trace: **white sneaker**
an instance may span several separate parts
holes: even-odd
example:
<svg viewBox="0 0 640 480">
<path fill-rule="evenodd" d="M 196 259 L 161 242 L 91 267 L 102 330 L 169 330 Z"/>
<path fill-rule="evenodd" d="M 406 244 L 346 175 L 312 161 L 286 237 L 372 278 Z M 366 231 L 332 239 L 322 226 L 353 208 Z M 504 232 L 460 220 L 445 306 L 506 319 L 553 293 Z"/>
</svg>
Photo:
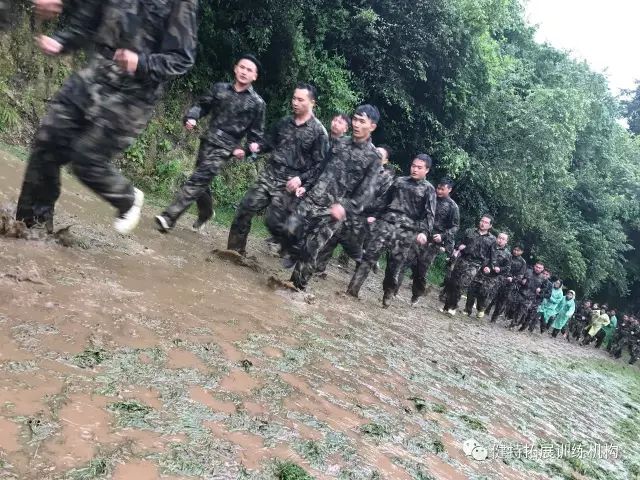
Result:
<svg viewBox="0 0 640 480">
<path fill-rule="evenodd" d="M 134 204 L 127 212 L 116 218 L 113 225 L 115 230 L 119 233 L 125 235 L 131 233 L 138 224 L 141 216 L 141 211 L 144 201 L 144 193 L 140 190 L 134 187 Z"/>
<path fill-rule="evenodd" d="M 446 313 L 451 316 L 455 316 L 457 312 L 457 310 L 455 309 L 448 309 Z"/>
<path fill-rule="evenodd" d="M 485 315 L 485 312 L 481 311 L 478 311 L 476 317 L 479 319 L 483 319 Z"/>
</svg>

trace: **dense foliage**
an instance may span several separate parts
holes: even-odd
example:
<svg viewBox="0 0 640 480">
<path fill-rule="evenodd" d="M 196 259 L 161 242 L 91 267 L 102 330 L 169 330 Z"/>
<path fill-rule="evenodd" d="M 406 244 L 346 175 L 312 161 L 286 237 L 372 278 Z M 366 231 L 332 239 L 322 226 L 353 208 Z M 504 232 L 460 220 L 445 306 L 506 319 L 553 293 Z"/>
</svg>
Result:
<svg viewBox="0 0 640 480">
<path fill-rule="evenodd" d="M 299 2 L 283 0 L 213 0 L 201 3 L 199 61 L 193 72 L 176 84 L 147 131 L 127 153 L 121 165 L 141 183 L 159 192 L 170 192 L 189 170 L 197 142 L 180 129 L 181 113 L 189 100 L 215 80 L 228 78 L 234 56 L 245 51 L 257 52 L 265 66 L 256 87 L 268 102 L 269 122 L 288 112 L 290 90 L 299 79 L 316 84 L 320 92 L 318 115 L 326 121 L 335 111 L 347 111 L 362 100 L 379 105 L 383 117 L 375 141 L 392 145 L 396 149 L 395 162 L 405 166 L 416 151 L 430 152 L 438 162 L 432 179 L 448 174 L 457 180 L 456 194 L 466 226 L 474 223 L 483 211 L 495 215 L 497 229 L 509 231 L 532 258 L 540 259 L 584 294 L 611 297 L 639 297 L 639 229 L 640 141 L 632 133 L 639 131 L 638 94 L 623 106 L 610 92 L 605 78 L 554 48 L 534 42 L 534 30 L 524 22 L 523 6 L 516 0 L 306 0 Z M 6 134 L 23 130 L 18 118 L 34 119 L 42 110 L 36 94 L 46 97 L 70 66 L 54 67 L 31 52 L 27 39 L 33 27 L 26 24 L 3 41 L 0 80 L 0 129 Z M 234 204 L 252 178 L 253 166 L 233 165 L 215 187 L 221 203 Z M 618 120 L 627 113 L 632 131 L 627 131 Z"/>
</svg>

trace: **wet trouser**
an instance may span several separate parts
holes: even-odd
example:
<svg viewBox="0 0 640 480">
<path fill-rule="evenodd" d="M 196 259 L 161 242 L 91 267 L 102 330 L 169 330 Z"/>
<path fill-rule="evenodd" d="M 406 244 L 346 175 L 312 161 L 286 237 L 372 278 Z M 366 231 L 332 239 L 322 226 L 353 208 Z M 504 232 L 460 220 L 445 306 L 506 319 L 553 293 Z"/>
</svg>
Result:
<svg viewBox="0 0 640 480">
<path fill-rule="evenodd" d="M 505 308 L 509 307 L 509 302 L 513 287 L 513 283 L 504 281 L 506 282 L 500 286 L 497 292 L 487 310 L 487 311 L 493 308 L 493 312 L 491 317 L 491 321 L 496 321 L 499 317 L 505 310 Z"/>
<path fill-rule="evenodd" d="M 440 245 L 435 243 L 429 243 L 428 245 L 422 246 L 415 244 L 411 247 L 405 263 L 402 268 L 397 289 L 395 293 L 397 294 L 401 286 L 405 276 L 404 272 L 407 268 L 411 268 L 413 284 L 419 291 L 419 296 L 426 294 L 427 276 L 429 271 L 438 254 L 441 252 Z"/>
<path fill-rule="evenodd" d="M 475 303 L 478 312 L 484 312 L 486 307 L 487 301 L 489 294 L 490 287 L 492 284 L 492 278 L 482 276 L 480 273 L 471 283 L 467 291 L 467 297 L 464 312 L 470 315 Z"/>
<path fill-rule="evenodd" d="M 369 273 L 386 249 L 389 250 L 387 265 L 383 282 L 383 287 L 385 298 L 396 292 L 401 272 L 410 248 L 416 240 L 417 232 L 397 224 L 391 223 L 379 218 L 371 227 L 371 238 L 363 255 L 363 259 L 352 278 L 347 293 L 357 297 L 361 288 Z M 424 292 L 424 287 L 414 280 L 413 293 L 414 297 Z"/>
<path fill-rule="evenodd" d="M 198 218 L 200 222 L 205 222 L 213 216 L 213 202 L 211 190 L 211 182 L 229 162 L 231 158 L 231 152 L 202 138 L 194 171 L 177 194 L 173 202 L 161 213 L 169 222 L 170 226 L 174 226 L 177 221 L 188 208 L 196 201 L 198 209 Z"/>
<path fill-rule="evenodd" d="M 295 249 L 297 259 L 291 279 L 292 283 L 298 288 L 304 290 L 316 270 L 316 264 L 319 254 L 331 238 L 341 226 L 342 222 L 335 221 L 329 213 L 329 208 L 317 205 L 309 200 L 300 203 L 294 214 L 290 216 L 284 228 L 286 235 L 290 239 L 282 246 L 290 252 Z"/>
<path fill-rule="evenodd" d="M 594 337 L 596 341 L 595 348 L 600 348 L 602 344 L 606 337 L 606 333 L 604 329 L 601 329 Z"/>
<path fill-rule="evenodd" d="M 445 301 L 444 310 L 453 310 L 457 309 L 463 291 L 467 290 L 477 273 L 480 267 L 480 265 L 462 258 L 457 261 L 449 279 L 445 285 Z"/>
<path fill-rule="evenodd" d="M 27 166 L 17 208 L 16 218 L 23 221 L 30 227 L 37 223 L 52 223 L 55 205 L 61 193 L 60 168 L 69 163 L 73 172 L 80 181 L 123 214 L 134 205 L 134 187 L 113 164 L 112 160 L 132 144 L 137 136 L 145 127 L 152 113 L 157 94 L 157 88 L 143 87 L 131 77 L 122 73 L 111 63 L 95 58 L 88 67 L 71 76 L 51 102 L 36 134 Z"/>
<path fill-rule="evenodd" d="M 272 237 L 276 243 L 282 243 L 282 228 L 288 216 L 292 213 L 291 208 L 297 201 L 294 195 L 286 190 L 286 185 L 289 179 L 298 175 L 286 169 L 276 167 L 268 164 L 260 174 L 255 184 L 247 191 L 238 208 L 229 233 L 227 249 L 237 251 L 243 255 L 246 251 L 246 245 L 252 222 L 253 217 L 266 208 L 265 217 L 265 222 L 272 235 Z"/>
<path fill-rule="evenodd" d="M 361 262 L 363 253 L 363 241 L 367 228 L 365 225 L 366 221 L 359 216 L 352 219 L 347 218 L 318 255 L 316 266 L 318 272 L 324 272 L 338 245 L 342 246 L 346 254 L 358 264 Z"/>
</svg>

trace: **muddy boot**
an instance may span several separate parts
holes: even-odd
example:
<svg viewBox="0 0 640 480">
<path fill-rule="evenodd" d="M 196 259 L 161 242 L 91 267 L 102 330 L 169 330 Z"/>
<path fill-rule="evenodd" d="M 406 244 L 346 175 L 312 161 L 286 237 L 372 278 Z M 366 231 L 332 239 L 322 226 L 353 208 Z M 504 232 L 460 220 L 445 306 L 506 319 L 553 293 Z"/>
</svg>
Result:
<svg viewBox="0 0 640 480">
<path fill-rule="evenodd" d="M 386 290 L 383 295 L 382 304 L 383 304 L 383 308 L 388 308 L 393 297 L 393 290 Z"/>
<path fill-rule="evenodd" d="M 368 276 L 370 269 L 369 265 L 366 263 L 361 263 L 358 267 L 351 280 L 347 290 L 347 293 L 352 296 L 358 298 L 360 290 L 364 282 Z"/>
<path fill-rule="evenodd" d="M 228 250 L 232 250 L 237 252 L 244 256 L 246 255 L 246 250 L 247 236 L 238 233 L 231 229 L 229 234 L 227 248 Z"/>
</svg>

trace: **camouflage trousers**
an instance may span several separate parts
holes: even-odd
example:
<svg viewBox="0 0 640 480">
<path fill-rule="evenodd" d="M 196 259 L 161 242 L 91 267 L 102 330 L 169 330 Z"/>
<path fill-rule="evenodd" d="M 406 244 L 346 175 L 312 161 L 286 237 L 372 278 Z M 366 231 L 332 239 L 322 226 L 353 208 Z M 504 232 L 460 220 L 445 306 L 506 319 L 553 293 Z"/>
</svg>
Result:
<svg viewBox="0 0 640 480">
<path fill-rule="evenodd" d="M 317 268 L 317 260 L 319 255 L 333 236 L 342 227 L 342 222 L 337 222 L 330 216 L 328 207 L 319 206 L 310 201 L 302 201 L 298 206 L 295 213 L 290 216 L 284 229 L 289 240 L 285 242 L 284 248 L 290 248 L 299 241 L 299 246 L 296 250 L 297 259 L 291 279 L 292 283 L 298 288 L 304 290 Z"/>
<path fill-rule="evenodd" d="M 502 283 L 497 288 L 496 294 L 493 297 L 486 311 L 489 312 L 493 307 L 493 311 L 491 321 L 496 321 L 501 314 L 505 313 L 508 319 L 513 316 L 513 306 L 511 300 L 513 291 L 515 288 L 513 282 L 508 282 L 505 278 Z"/>
<path fill-rule="evenodd" d="M 130 209 L 134 201 L 134 189 L 130 181 L 113 165 L 112 160 L 132 144 L 137 136 L 144 129 L 152 114 L 154 104 L 159 96 L 158 89 L 138 83 L 131 77 L 127 78 L 110 62 L 95 59 L 89 66 L 70 77 L 51 102 L 36 134 L 27 166 L 17 208 L 16 218 L 23 221 L 29 226 L 53 221 L 54 207 L 61 193 L 60 170 L 63 165 L 70 164 L 72 170 L 79 180 L 101 197 L 115 207 L 120 215 Z"/>
<path fill-rule="evenodd" d="M 444 310 L 454 310 L 458 308 L 458 305 L 463 292 L 466 291 L 477 274 L 480 267 L 480 265 L 465 259 L 461 258 L 456 263 L 450 277 L 445 284 L 445 301 Z"/>
<path fill-rule="evenodd" d="M 229 162 L 231 158 L 231 151 L 211 143 L 205 139 L 201 139 L 195 170 L 182 187 L 171 204 L 161 213 L 169 222 L 170 226 L 174 226 L 178 219 L 195 201 L 198 209 L 198 218 L 202 223 L 207 221 L 213 216 L 213 201 L 211 189 L 211 182 Z"/>
<path fill-rule="evenodd" d="M 348 293 L 357 297 L 362 286 L 371 270 L 385 250 L 389 251 L 383 284 L 383 288 L 385 296 L 395 292 L 397 288 L 401 271 L 411 247 L 416 240 L 416 232 L 400 225 L 390 223 L 382 219 L 380 219 L 373 223 L 371 230 L 371 238 L 367 245 L 361 262 L 353 276 L 348 288 Z"/>
<path fill-rule="evenodd" d="M 497 288 L 501 281 L 501 277 L 485 275 L 481 270 L 472 281 L 468 289 L 466 302 L 464 310 L 466 314 L 471 314 L 475 303 L 478 312 L 484 312 L 487 306 L 488 300 L 494 295 Z"/>
<path fill-rule="evenodd" d="M 275 241 L 281 244 L 285 242 L 284 233 L 285 223 L 294 210 L 299 201 L 294 195 L 286 190 L 287 181 L 296 175 L 287 170 L 268 165 L 260 174 L 255 184 L 247 191 L 238 208 L 229 233 L 227 248 L 245 255 L 247 241 L 253 217 L 259 212 L 267 208 L 265 222 Z"/>
<path fill-rule="evenodd" d="M 336 232 L 327 243 L 318 256 L 316 264 L 317 272 L 324 272 L 338 245 L 341 245 L 348 256 L 354 260 L 357 264 L 361 262 L 363 253 L 363 245 L 366 237 L 369 233 L 369 228 L 365 219 L 360 216 L 353 216 L 347 218 Z"/>
<path fill-rule="evenodd" d="M 397 289 L 395 293 L 397 294 L 404 280 L 406 270 L 410 269 L 412 273 L 414 295 L 421 296 L 426 293 L 427 277 L 429 271 L 439 253 L 442 251 L 440 245 L 432 242 L 425 246 L 421 246 L 416 243 L 410 248 L 405 264 L 402 266 Z"/>
</svg>

